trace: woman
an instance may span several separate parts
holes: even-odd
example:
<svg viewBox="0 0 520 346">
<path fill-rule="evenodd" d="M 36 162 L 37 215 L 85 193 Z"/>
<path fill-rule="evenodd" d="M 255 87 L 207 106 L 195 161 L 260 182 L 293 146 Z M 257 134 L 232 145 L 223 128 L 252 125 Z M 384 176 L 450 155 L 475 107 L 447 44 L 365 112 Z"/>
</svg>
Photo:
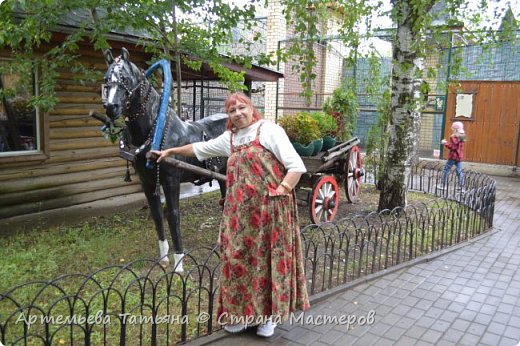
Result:
<svg viewBox="0 0 520 346">
<path fill-rule="evenodd" d="M 262 119 L 262 115 L 256 110 L 247 96 L 241 93 L 234 93 L 227 98 L 224 107 L 229 116 L 227 130 L 219 137 L 209 141 L 190 144 L 181 147 L 151 152 L 159 162 L 165 157 L 173 155 L 196 156 L 200 161 L 215 156 L 229 156 L 227 170 L 227 190 L 220 230 L 219 241 L 221 257 L 220 291 L 218 316 L 221 323 L 227 322 L 224 329 L 232 334 L 246 329 L 247 325 L 258 324 L 257 335 L 265 337 L 273 336 L 276 324 L 288 319 L 290 312 L 308 309 L 309 303 L 306 288 L 300 234 L 295 195 L 293 189 L 306 169 L 300 157 L 295 151 L 284 130 L 278 125 Z"/>
</svg>

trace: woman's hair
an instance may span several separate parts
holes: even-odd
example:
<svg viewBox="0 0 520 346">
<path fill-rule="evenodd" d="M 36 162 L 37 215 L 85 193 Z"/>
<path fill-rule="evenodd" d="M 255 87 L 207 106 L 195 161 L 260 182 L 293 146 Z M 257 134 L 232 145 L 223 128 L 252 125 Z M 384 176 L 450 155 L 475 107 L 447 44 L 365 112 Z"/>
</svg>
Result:
<svg viewBox="0 0 520 346">
<path fill-rule="evenodd" d="M 232 106 L 239 102 L 243 103 L 252 108 L 253 112 L 253 123 L 263 118 L 263 116 L 254 106 L 250 98 L 244 94 L 239 92 L 237 92 L 228 96 L 225 102 L 224 107 L 224 111 L 227 113 Z M 232 131 L 232 132 L 236 131 L 230 117 L 227 121 L 226 129 Z"/>
</svg>

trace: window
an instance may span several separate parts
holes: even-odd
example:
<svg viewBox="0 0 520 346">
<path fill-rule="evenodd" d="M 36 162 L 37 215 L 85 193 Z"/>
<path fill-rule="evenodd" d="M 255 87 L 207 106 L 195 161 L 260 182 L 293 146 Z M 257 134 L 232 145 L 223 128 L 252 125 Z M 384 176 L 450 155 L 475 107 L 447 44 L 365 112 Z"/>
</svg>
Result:
<svg viewBox="0 0 520 346">
<path fill-rule="evenodd" d="M 25 72 L 18 69 L 14 72 L 12 63 L 8 60 L 0 60 L 0 158 L 11 156 L 15 156 L 37 154 L 42 150 L 40 129 L 40 122 L 38 110 L 30 105 L 30 98 L 36 95 L 36 75 L 32 67 L 25 68 Z"/>
</svg>

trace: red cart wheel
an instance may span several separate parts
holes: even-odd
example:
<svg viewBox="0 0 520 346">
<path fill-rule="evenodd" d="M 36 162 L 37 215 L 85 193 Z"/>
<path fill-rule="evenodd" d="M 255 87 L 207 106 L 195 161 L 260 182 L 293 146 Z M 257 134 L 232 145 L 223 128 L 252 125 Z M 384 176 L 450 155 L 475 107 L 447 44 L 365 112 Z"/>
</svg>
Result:
<svg viewBox="0 0 520 346">
<path fill-rule="evenodd" d="M 312 189 L 311 199 L 309 204 L 311 221 L 315 224 L 327 221 L 332 221 L 334 218 L 337 212 L 339 204 L 339 187 L 334 177 L 330 176 L 321 176 Z"/>
<path fill-rule="evenodd" d="M 345 183 L 345 189 L 348 201 L 352 203 L 357 202 L 359 198 L 360 187 L 361 183 L 361 178 L 364 174 L 364 170 L 362 166 L 362 160 L 360 152 L 358 146 L 354 146 L 349 150 L 346 166 L 345 172 L 346 176 Z"/>
</svg>

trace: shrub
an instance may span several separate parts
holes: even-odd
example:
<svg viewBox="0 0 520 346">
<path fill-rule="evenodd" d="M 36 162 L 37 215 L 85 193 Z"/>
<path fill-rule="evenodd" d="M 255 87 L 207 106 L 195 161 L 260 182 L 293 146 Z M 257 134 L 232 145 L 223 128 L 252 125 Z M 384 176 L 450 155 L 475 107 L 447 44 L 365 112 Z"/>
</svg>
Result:
<svg viewBox="0 0 520 346">
<path fill-rule="evenodd" d="M 302 112 L 294 114 L 288 115 L 281 118 L 278 122 L 280 126 L 284 129 L 292 143 L 299 143 L 305 145 L 310 143 L 315 140 L 322 138 L 320 131 L 318 121 L 313 118 L 308 112 Z"/>
<path fill-rule="evenodd" d="M 317 121 L 322 137 L 327 135 L 335 137 L 337 133 L 338 128 L 338 124 L 333 116 L 324 112 L 320 111 L 320 112 L 310 112 L 311 117 Z"/>
</svg>

